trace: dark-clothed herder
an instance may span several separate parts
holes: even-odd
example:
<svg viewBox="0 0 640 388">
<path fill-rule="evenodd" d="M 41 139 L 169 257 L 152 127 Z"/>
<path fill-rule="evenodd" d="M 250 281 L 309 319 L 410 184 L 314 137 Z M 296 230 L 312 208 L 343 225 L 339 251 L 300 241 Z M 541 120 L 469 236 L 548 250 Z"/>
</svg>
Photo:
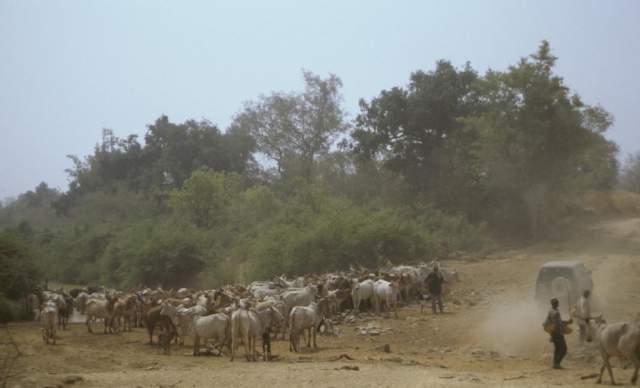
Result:
<svg viewBox="0 0 640 388">
<path fill-rule="evenodd" d="M 562 369 L 561 362 L 567 353 L 567 346 L 565 338 L 565 325 L 572 323 L 572 320 L 567 321 L 563 321 L 559 309 L 559 303 L 558 299 L 554 298 L 550 300 L 552 307 L 549 312 L 545 324 L 553 325 L 553 330 L 550 334 L 550 340 L 554 345 L 553 368 L 556 369 Z"/>
<path fill-rule="evenodd" d="M 425 280 L 428 292 L 429 292 L 432 304 L 432 310 L 434 314 L 437 313 L 436 304 L 439 308 L 441 313 L 443 312 L 443 300 L 442 295 L 443 287 L 443 283 L 446 283 L 442 274 L 439 270 L 439 266 L 434 266 L 433 270 L 429 274 Z"/>
</svg>

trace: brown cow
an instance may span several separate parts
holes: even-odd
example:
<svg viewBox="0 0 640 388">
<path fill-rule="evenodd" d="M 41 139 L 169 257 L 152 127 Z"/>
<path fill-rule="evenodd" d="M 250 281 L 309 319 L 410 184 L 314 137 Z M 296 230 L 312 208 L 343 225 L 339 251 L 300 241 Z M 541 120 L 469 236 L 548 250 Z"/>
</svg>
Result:
<svg viewBox="0 0 640 388">
<path fill-rule="evenodd" d="M 153 344 L 153 334 L 156 326 L 160 326 L 166 332 L 173 332 L 177 333 L 175 326 L 171 320 L 172 319 L 168 316 L 161 314 L 162 305 L 150 308 L 145 315 L 145 325 L 147 329 L 149 337 L 149 344 Z"/>
</svg>

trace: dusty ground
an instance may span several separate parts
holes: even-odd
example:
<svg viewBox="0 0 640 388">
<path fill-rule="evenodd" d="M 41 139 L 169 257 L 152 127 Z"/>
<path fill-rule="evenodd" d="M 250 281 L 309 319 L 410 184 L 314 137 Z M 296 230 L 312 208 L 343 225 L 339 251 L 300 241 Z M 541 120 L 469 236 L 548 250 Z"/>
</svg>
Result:
<svg viewBox="0 0 640 388">
<path fill-rule="evenodd" d="M 640 271 L 640 218 L 595 223 L 569 236 L 558 237 L 556 242 L 501 253 L 485 259 L 454 261 L 448 264 L 461 272 L 461 282 L 454 285 L 446 300 L 448 313 L 434 317 L 430 312 L 421 313 L 418 305 L 400 308 L 399 319 L 376 317 L 364 314 L 355 323 L 338 325 L 339 335 L 335 337 L 318 337 L 320 350 L 291 354 L 285 341 L 274 342 L 274 353 L 279 356 L 278 361 L 249 363 L 241 359 L 231 363 L 227 357 L 192 357 L 190 346 L 175 351 L 169 356 L 161 355 L 156 348 L 146 345 L 145 329 L 113 335 L 89 334 L 83 324 L 73 324 L 71 329 L 60 333 L 57 346 L 44 346 L 37 324 L 15 324 L 0 332 L 1 376 L 9 387 L 72 386 L 64 381 L 79 375 L 73 386 L 100 387 L 132 387 L 267 386 L 271 385 L 296 387 L 313 386 L 339 387 L 344 386 L 431 386 L 588 386 L 595 383 L 595 378 L 580 379 L 596 372 L 600 360 L 591 347 L 579 345 L 575 334 L 569 338 L 569 355 L 564 363 L 566 370 L 557 371 L 550 368 L 552 346 L 540 326 L 546 312 L 538 312 L 530 299 L 538 267 L 547 260 L 578 258 L 592 269 L 600 309 L 610 321 L 632 319 L 640 310 L 637 300 Z M 614 372 L 619 381 L 628 383 L 632 370 L 616 367 Z M 378 336 L 361 335 L 358 328 L 368 325 L 383 329 Z M 334 361 L 343 353 L 354 359 Z M 16 342 L 17 350 L 9 344 L 9 335 Z M 386 343 L 390 346 L 390 354 L 381 350 Z M 358 370 L 340 369 L 346 366 L 356 366 Z"/>
</svg>

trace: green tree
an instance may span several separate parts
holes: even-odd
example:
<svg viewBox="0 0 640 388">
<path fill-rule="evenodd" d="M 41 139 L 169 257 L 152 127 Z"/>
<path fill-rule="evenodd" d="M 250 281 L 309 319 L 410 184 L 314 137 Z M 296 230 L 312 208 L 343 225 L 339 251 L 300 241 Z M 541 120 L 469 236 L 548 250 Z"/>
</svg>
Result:
<svg viewBox="0 0 640 388">
<path fill-rule="evenodd" d="M 185 183 L 182 189 L 172 191 L 169 200 L 170 207 L 178 214 L 185 217 L 194 225 L 198 227 L 207 228 L 224 224 L 227 220 L 232 197 L 240 191 L 241 178 L 237 175 L 203 169 L 195 171 Z"/>
<path fill-rule="evenodd" d="M 150 169 L 151 186 L 174 188 L 182 187 L 183 182 L 190 177 L 192 172 L 200 168 L 207 168 L 217 171 L 244 173 L 250 163 L 254 146 L 253 141 L 246 133 L 232 128 L 223 134 L 216 126 L 207 121 L 201 121 L 189 120 L 182 124 L 172 124 L 166 116 L 162 116 L 153 124 L 149 126 L 145 139 L 144 158 Z"/>
<path fill-rule="evenodd" d="M 150 194 L 154 190 L 169 190 L 182 187 L 184 181 L 190 177 L 192 172 L 200 168 L 207 168 L 217 171 L 235 172 L 241 174 L 252 172 L 256 168 L 252 156 L 255 146 L 254 141 L 248 133 L 231 127 L 226 133 L 221 133 L 217 126 L 205 120 L 201 121 L 189 120 L 181 124 L 171 123 L 167 116 L 162 116 L 149 126 L 145 139 L 145 145 L 141 146 L 135 134 L 123 139 L 116 137 L 111 129 L 104 129 L 102 142 L 95 147 L 94 153 L 83 159 L 73 155 L 68 156 L 75 166 L 66 170 L 71 180 L 68 192 L 62 195 L 54 204 L 57 213 L 66 215 L 85 194 L 100 191 L 110 192 L 117 186 L 122 186 L 135 191 L 144 191 Z"/>
<path fill-rule="evenodd" d="M 621 171 L 620 178 L 620 184 L 623 189 L 633 192 L 640 193 L 640 152 L 636 152 L 628 155 L 625 161 Z"/>
<path fill-rule="evenodd" d="M 280 176 L 301 176 L 309 180 L 313 175 L 314 163 L 317 157 L 328 152 L 336 137 L 346 129 L 345 115 L 341 106 L 342 97 L 339 93 L 343 83 L 333 74 L 324 79 L 310 72 L 303 72 L 305 84 L 305 91 L 297 93 L 273 93 L 268 96 L 261 96 L 257 101 L 246 103 L 243 111 L 236 116 L 231 127 L 244 130 L 251 134 L 257 143 L 257 150 L 276 163 Z"/>
<path fill-rule="evenodd" d="M 34 292 L 38 289 L 41 276 L 33 260 L 32 254 L 24 240 L 14 234 L 5 232 L 0 234 L 0 269 L 0 296 L 5 296 L 12 300 L 16 300 L 24 297 L 28 294 Z"/>
<path fill-rule="evenodd" d="M 558 202 L 558 196 L 576 191 L 575 182 L 582 181 L 580 189 L 606 185 L 615 174 L 615 157 L 616 147 L 601 135 L 608 127 L 613 119 L 604 109 L 585 106 L 577 95 L 572 95 L 560 77 L 552 72 L 557 58 L 551 55 L 549 43 L 543 40 L 537 52 L 504 72 L 489 71 L 481 82 L 484 110 L 481 115 L 465 120 L 470 131 L 477 131 L 479 135 L 475 150 L 480 166 L 481 176 L 493 203 L 488 208 L 501 216 L 507 214 L 513 222 L 524 221 L 528 230 L 535 235 L 543 233 L 552 221 L 554 204 Z M 585 182 L 585 177 L 596 181 Z M 596 170 L 604 173 L 592 174 Z"/>
<path fill-rule="evenodd" d="M 353 138 L 352 150 L 359 160 L 381 160 L 385 167 L 403 176 L 415 193 L 426 194 L 429 199 L 438 201 L 445 206 L 453 207 L 451 203 L 462 196 L 456 193 L 473 192 L 473 185 L 477 180 L 473 164 L 470 160 L 471 144 L 474 139 L 457 119 L 477 114 L 480 106 L 480 96 L 474 87 L 478 76 L 468 63 L 463 69 L 457 69 L 448 62 L 441 60 L 436 63 L 436 70 L 428 72 L 418 71 L 411 74 L 409 85 L 405 88 L 395 87 L 390 90 L 383 90 L 380 95 L 369 102 L 360 100 L 360 113 L 357 118 Z"/>
<path fill-rule="evenodd" d="M 118 232 L 105 248 L 100 260 L 101 280 L 107 284 L 117 285 L 123 287 L 131 287 L 143 284 L 148 286 L 181 287 L 194 285 L 197 276 L 204 267 L 206 260 L 203 235 L 196 229 L 187 225 L 176 225 L 165 222 L 142 221 L 137 223 L 131 224 Z"/>
<path fill-rule="evenodd" d="M 60 222 L 56 219 L 52 205 L 61 195 L 60 191 L 48 187 L 47 183 L 41 182 L 34 190 L 30 190 L 18 196 L 17 200 L 8 201 L 4 207 L 0 207 L 0 228 L 13 228 L 20 227 L 20 224 L 28 224 L 30 228 L 52 227 Z"/>
</svg>

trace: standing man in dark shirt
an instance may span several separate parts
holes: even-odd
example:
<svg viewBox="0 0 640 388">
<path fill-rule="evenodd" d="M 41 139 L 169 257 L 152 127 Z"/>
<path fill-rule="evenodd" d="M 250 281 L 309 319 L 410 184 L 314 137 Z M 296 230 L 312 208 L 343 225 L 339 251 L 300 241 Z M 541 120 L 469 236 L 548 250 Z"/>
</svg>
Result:
<svg viewBox="0 0 640 388">
<path fill-rule="evenodd" d="M 425 280 L 426 286 L 431 298 L 432 304 L 432 310 L 434 314 L 437 313 L 436 304 L 438 305 L 441 313 L 443 313 L 442 285 L 446 282 L 444 279 L 442 274 L 439 270 L 438 264 L 434 264 L 432 272 L 429 274 Z"/>
<path fill-rule="evenodd" d="M 559 302 L 557 298 L 552 298 L 550 302 L 552 307 L 548 314 L 545 325 L 549 325 L 554 329 L 550 332 L 551 338 L 550 340 L 554 345 L 553 369 L 562 369 L 561 365 L 560 365 L 567 352 L 567 346 L 565 338 L 565 326 L 573 322 L 571 318 L 569 321 L 563 321 L 559 309 Z"/>
</svg>

